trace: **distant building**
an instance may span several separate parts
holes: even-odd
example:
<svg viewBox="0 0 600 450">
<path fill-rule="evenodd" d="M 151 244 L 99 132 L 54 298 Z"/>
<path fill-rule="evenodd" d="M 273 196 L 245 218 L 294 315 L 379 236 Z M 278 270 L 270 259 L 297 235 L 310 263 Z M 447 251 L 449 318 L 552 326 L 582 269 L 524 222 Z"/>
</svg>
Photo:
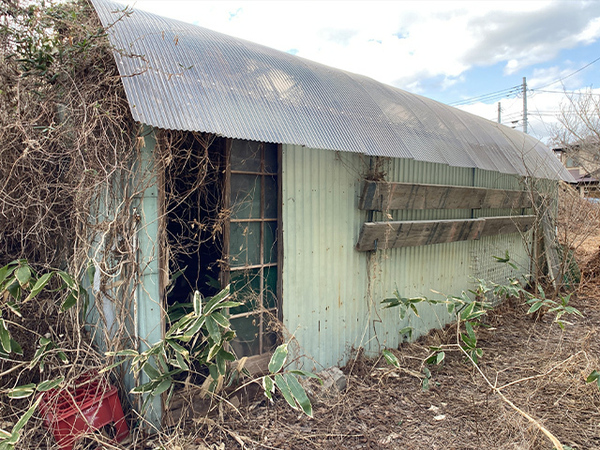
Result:
<svg viewBox="0 0 600 450">
<path fill-rule="evenodd" d="M 582 145 L 575 145 L 568 147 L 553 149 L 553 152 L 573 177 L 575 181 L 569 183 L 577 188 L 582 198 L 600 198 L 599 180 L 600 176 L 600 145 L 597 143 Z"/>
</svg>

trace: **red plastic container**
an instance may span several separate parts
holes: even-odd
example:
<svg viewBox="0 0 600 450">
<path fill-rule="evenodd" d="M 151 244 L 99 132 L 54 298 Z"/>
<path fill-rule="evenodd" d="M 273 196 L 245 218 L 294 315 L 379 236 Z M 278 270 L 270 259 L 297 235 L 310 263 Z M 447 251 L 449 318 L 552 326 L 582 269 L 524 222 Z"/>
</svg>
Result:
<svg viewBox="0 0 600 450">
<path fill-rule="evenodd" d="M 55 389 L 45 392 L 39 407 L 46 425 L 52 432 L 58 444 L 62 450 L 72 450 L 75 442 L 85 436 L 93 433 L 110 424 L 114 425 L 114 439 L 120 441 L 127 437 L 129 433 L 118 394 L 117 389 L 106 382 L 98 379 L 93 379 L 89 376 L 84 376 L 78 380 L 74 389 Z"/>
</svg>

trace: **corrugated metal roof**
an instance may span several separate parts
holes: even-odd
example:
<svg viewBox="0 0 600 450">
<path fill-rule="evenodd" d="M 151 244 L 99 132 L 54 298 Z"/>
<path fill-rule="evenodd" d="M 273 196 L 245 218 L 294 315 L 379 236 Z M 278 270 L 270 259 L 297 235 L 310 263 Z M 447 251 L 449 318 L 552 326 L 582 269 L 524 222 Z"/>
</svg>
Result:
<svg viewBox="0 0 600 450">
<path fill-rule="evenodd" d="M 103 24 L 107 29 L 134 119 L 159 128 L 215 133 L 226 137 L 298 145 L 314 148 L 362 153 L 367 155 L 407 158 L 424 161 L 555 179 L 560 178 L 571 181 L 570 175 L 551 152 L 537 140 L 520 132 L 423 97 L 377 82 L 369 78 L 333 68 L 263 46 L 196 26 L 137 10 L 130 14 L 123 14 L 124 6 L 105 0 L 92 0 Z"/>
</svg>

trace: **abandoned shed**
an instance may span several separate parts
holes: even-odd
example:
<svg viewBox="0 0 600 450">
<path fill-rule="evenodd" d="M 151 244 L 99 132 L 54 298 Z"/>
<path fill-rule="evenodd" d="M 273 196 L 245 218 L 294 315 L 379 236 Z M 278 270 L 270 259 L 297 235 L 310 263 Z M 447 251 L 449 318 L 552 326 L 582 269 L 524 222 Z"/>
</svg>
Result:
<svg viewBox="0 0 600 450">
<path fill-rule="evenodd" d="M 132 325 L 141 342 L 152 344 L 164 335 L 167 310 L 187 301 L 194 289 L 211 296 L 218 287 L 231 283 L 233 293 L 246 304 L 229 312 L 238 337 L 232 346 L 236 355 L 264 359 L 279 341 L 292 339 L 296 365 L 310 371 L 345 363 L 359 347 L 370 353 L 400 344 L 399 330 L 409 325 L 416 330 L 414 337 L 451 320 L 443 306 L 422 311 L 420 319 L 399 319 L 397 310 L 382 310 L 380 302 L 397 290 L 403 296 L 433 296 L 431 289 L 453 295 L 470 288 L 474 277 L 500 282 L 512 273 L 510 267 L 496 263 L 493 256 L 509 253 L 524 274 L 530 270 L 532 225 L 531 196 L 524 189 L 523 178 L 557 181 L 571 176 L 544 145 L 527 135 L 417 95 L 353 74 L 199 27 L 124 7 L 104 0 L 92 0 L 111 41 L 133 118 L 145 126 L 140 139 L 140 167 L 145 168 L 146 187 L 137 193 L 139 286 L 136 291 L 136 307 Z M 157 160 L 165 129 L 187 132 L 177 143 L 193 156 L 180 166 Z M 116 306 L 97 296 L 105 317 L 117 318 Z M 185 242 L 184 251 L 172 255 L 168 243 L 175 238 Z M 170 202 L 173 193 L 185 193 L 186 202 Z M 198 163 L 206 155 L 208 163 Z"/>
</svg>

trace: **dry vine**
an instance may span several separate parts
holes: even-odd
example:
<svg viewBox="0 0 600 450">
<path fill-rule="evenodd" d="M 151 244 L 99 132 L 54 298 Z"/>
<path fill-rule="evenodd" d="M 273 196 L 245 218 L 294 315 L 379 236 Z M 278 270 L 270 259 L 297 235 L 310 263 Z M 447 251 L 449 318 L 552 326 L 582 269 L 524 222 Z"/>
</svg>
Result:
<svg viewBox="0 0 600 450">
<path fill-rule="evenodd" d="M 210 136 L 158 130 L 156 167 L 144 168 L 140 156 L 145 130 L 133 121 L 108 39 L 90 3 L 85 0 L 71 2 L 49 1 L 40 3 L 23 0 L 1 0 L 0 5 L 0 218 L 0 267 L 16 259 L 27 259 L 32 267 L 41 272 L 54 268 L 65 270 L 79 279 L 88 279 L 97 307 L 87 311 L 99 326 L 84 328 L 81 310 L 66 314 L 60 312 L 61 293 L 48 293 L 23 308 L 23 318 L 9 316 L 12 335 L 23 343 L 24 353 L 21 359 L 0 361 L 0 428 L 9 429 L 28 406 L 26 401 L 9 401 L 4 394 L 11 387 L 63 375 L 67 382 L 92 369 L 100 368 L 108 363 L 91 341 L 103 342 L 104 349 L 137 348 L 131 325 L 134 321 L 134 293 L 141 280 L 137 264 L 140 193 L 156 183 L 164 183 L 164 213 L 158 238 L 152 237 L 154 245 L 167 252 L 172 273 L 180 270 L 180 257 L 195 251 L 203 240 L 218 241 L 224 219 L 218 190 L 204 188 L 217 182 L 206 174 L 216 174 L 207 152 L 213 140 Z M 61 364 L 55 356 L 48 360 L 44 373 L 26 368 L 39 337 L 46 335 L 69 355 L 69 364 Z M 180 214 L 179 228 L 166 225 L 171 211 L 197 211 L 198 196 L 204 196 L 202 205 L 218 208 L 221 214 L 206 214 L 203 223 Z M 190 287 L 199 280 L 188 279 Z M 34 428 L 26 437 L 38 433 Z M 165 287 L 170 283 L 165 273 Z"/>
</svg>

